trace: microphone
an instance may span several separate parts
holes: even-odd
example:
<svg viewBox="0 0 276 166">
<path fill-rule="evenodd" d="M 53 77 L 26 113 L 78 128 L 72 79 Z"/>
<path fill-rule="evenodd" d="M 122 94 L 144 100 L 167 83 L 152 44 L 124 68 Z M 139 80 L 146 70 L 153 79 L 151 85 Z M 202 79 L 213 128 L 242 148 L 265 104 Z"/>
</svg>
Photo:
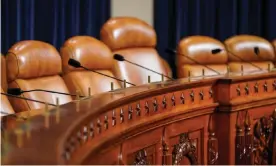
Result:
<svg viewBox="0 0 276 166">
<path fill-rule="evenodd" d="M 259 55 L 260 52 L 259 47 L 254 47 L 254 53 L 257 55 Z"/>
<path fill-rule="evenodd" d="M 136 63 L 130 61 L 124 58 L 125 57 L 119 54 L 114 54 L 113 58 L 116 60 L 121 61 L 125 61 L 136 66 L 138 66 L 149 71 L 153 72 L 157 74 L 165 77 L 171 80 L 172 80 L 174 79 L 170 77 L 161 73 L 157 72 L 153 70 L 140 65 Z"/>
<path fill-rule="evenodd" d="M 72 94 L 70 94 L 61 92 L 46 90 L 40 89 L 36 89 L 25 91 L 24 91 L 19 88 L 9 88 L 7 91 L 8 94 L 15 95 L 22 95 L 20 94 L 28 92 L 39 91 L 53 93 L 64 95 L 76 96 L 78 95 Z M 82 97 L 86 97 L 84 96 L 79 96 Z"/>
<path fill-rule="evenodd" d="M 136 86 L 135 84 L 119 79 L 108 75 L 102 73 L 94 70 L 89 69 L 83 66 L 82 66 L 80 62 L 74 59 L 70 58 L 68 62 L 69 65 L 74 67 L 77 68 L 82 68 L 88 71 L 91 71 L 98 74 L 114 79 L 121 82 L 124 82 L 131 85 Z"/>
<path fill-rule="evenodd" d="M 201 65 L 210 70 L 214 72 L 219 75 L 222 73 L 219 73 L 219 72 L 215 70 L 210 67 L 207 66 L 207 65 L 200 63 L 194 59 L 190 57 L 183 54 L 178 53 L 176 50 L 171 49 L 167 48 L 166 50 L 165 48 L 165 52 L 167 52 L 167 53 L 175 55 L 176 54 L 181 55 L 187 58 L 195 63 L 199 65 Z"/>
<path fill-rule="evenodd" d="M 259 69 L 260 70 L 264 70 L 258 66 L 254 64 L 249 61 L 245 60 L 237 55 L 236 55 L 228 50 L 227 49 L 223 49 L 217 48 L 218 49 L 214 49 L 210 52 L 213 54 L 217 54 L 224 50 L 237 58 L 244 62 L 248 63 L 253 66 Z M 259 50 L 256 46 L 254 49 L 254 53 L 256 54 L 259 53 Z"/>
<path fill-rule="evenodd" d="M 41 101 L 36 100 L 23 97 L 10 94 L 1 92 L 1 95 L 4 95 L 10 97 L 21 99 L 25 100 L 39 103 L 43 104 L 47 104 L 52 106 L 56 106 L 56 105 L 49 103 Z"/>
</svg>

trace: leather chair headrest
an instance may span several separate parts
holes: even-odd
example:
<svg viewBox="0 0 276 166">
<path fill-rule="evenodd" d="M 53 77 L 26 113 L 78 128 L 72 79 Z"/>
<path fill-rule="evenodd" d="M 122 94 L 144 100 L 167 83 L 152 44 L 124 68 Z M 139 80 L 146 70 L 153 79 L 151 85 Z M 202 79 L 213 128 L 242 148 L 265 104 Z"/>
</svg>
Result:
<svg viewBox="0 0 276 166">
<path fill-rule="evenodd" d="M 76 36 L 71 38 L 66 41 L 61 49 L 62 62 L 63 66 L 63 73 L 67 73 L 71 71 L 82 70 L 82 69 L 69 66 L 68 63 L 69 58 L 72 58 L 78 61 L 84 66 L 87 68 L 95 70 L 105 70 L 112 69 L 113 65 L 113 57 L 110 49 L 102 42 L 92 37 L 86 36 Z"/>
<path fill-rule="evenodd" d="M 192 61 L 185 57 L 185 56 L 192 58 L 198 62 L 202 64 L 226 64 L 227 62 L 228 55 L 225 51 L 221 51 L 221 52 L 216 54 L 212 54 L 212 50 L 215 49 L 220 49 L 224 50 L 225 48 L 223 44 L 219 41 L 213 38 L 206 36 L 191 36 L 183 39 L 179 42 L 178 47 L 177 49 L 179 54 L 182 54 L 186 56 L 179 55 L 177 55 L 178 65 L 187 64 L 194 64 L 196 63 Z"/>
<path fill-rule="evenodd" d="M 272 41 L 272 44 L 275 50 L 275 55 L 276 53 L 276 39 Z M 276 57 L 275 60 L 276 62 Z"/>
<path fill-rule="evenodd" d="M 6 69 L 6 61 L 5 57 L 1 54 L 1 86 L 5 92 L 7 89 L 7 84 Z"/>
<path fill-rule="evenodd" d="M 103 26 L 101 30 L 101 39 L 112 51 L 122 49 L 138 47 L 155 47 L 156 45 L 156 34 L 154 29 L 149 25 L 145 22 L 136 18 L 130 17 L 116 17 L 108 20 Z"/>
<path fill-rule="evenodd" d="M 61 59 L 56 49 L 51 45 L 47 43 L 39 41 L 30 40 L 28 41 L 21 41 L 17 43 L 10 48 L 6 57 L 7 67 L 7 73 L 8 83 L 16 79 L 27 79 L 55 75 L 60 74 L 62 70 L 61 65 Z"/>
<path fill-rule="evenodd" d="M 275 54 L 272 46 L 271 43 L 263 38 L 257 36 L 249 35 L 239 35 L 228 38 L 225 42 L 226 48 L 234 54 L 238 56 L 247 61 L 257 62 L 258 61 L 274 61 L 275 59 Z M 229 62 L 239 62 L 243 60 L 241 60 L 230 54 L 229 55 Z M 254 51 L 254 47 L 258 47 L 259 49 L 259 55 L 256 55 Z"/>
</svg>

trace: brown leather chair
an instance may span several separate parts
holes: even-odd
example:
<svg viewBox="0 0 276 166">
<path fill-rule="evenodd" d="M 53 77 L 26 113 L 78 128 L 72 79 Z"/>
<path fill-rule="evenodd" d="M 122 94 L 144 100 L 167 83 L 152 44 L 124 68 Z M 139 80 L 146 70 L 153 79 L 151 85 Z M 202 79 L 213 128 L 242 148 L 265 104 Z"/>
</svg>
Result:
<svg viewBox="0 0 276 166">
<path fill-rule="evenodd" d="M 113 70 L 113 57 L 111 52 L 109 48 L 105 44 L 98 40 L 94 38 L 87 36 L 76 36 L 71 38 L 66 41 L 61 49 L 61 54 L 63 67 L 63 71 L 64 75 L 63 77 L 68 88 L 71 93 L 75 93 L 77 89 L 82 95 L 88 95 L 88 89 L 90 86 L 91 94 L 95 94 L 111 90 L 111 82 L 115 83 L 114 84 L 114 89 L 120 88 L 120 84 L 115 80 L 111 78 L 89 71 L 79 68 L 75 68 L 68 65 L 69 58 L 72 58 L 78 61 L 84 66 L 89 69 L 91 69 L 102 73 L 114 77 Z"/>
<path fill-rule="evenodd" d="M 6 62 L 5 58 L 1 53 L 1 86 L 4 91 L 8 90 L 7 89 L 7 85 L 6 70 Z"/>
<path fill-rule="evenodd" d="M 276 55 L 276 38 L 272 43 L 273 47 L 274 46 L 275 53 Z M 276 56 L 275 56 L 274 63 L 274 67 L 276 67 Z"/>
<path fill-rule="evenodd" d="M 166 68 L 164 63 L 158 54 L 155 48 L 156 44 L 156 34 L 153 28 L 149 25 L 143 21 L 136 18 L 128 17 L 115 17 L 107 21 L 103 26 L 101 30 L 101 40 L 111 49 L 114 54 L 120 54 L 124 56 L 128 60 L 149 68 L 153 70 L 164 74 L 165 75 L 169 75 L 170 69 Z M 135 84 L 137 85 L 144 84 L 148 82 L 148 76 L 151 76 L 151 82 L 161 81 L 161 76 L 157 74 L 139 67 L 133 65 L 126 62 L 121 62 L 115 61 L 115 75 L 120 78 Z"/>
<path fill-rule="evenodd" d="M 20 88 L 23 90 L 42 89 L 62 92 L 69 93 L 68 89 L 59 74 L 60 74 L 62 70 L 61 59 L 56 49 L 50 44 L 38 41 L 22 41 L 17 43 L 10 48 L 6 57 L 7 67 L 7 72 L 8 84 L 9 88 Z M 57 98 L 59 98 L 60 105 L 72 101 L 72 98 L 69 96 L 50 93 L 44 92 L 29 92 L 22 94 L 22 96 L 33 99 L 55 104 Z M 15 111 L 19 112 L 28 110 L 39 109 L 45 106 L 39 103 L 22 100 L 20 100 L 13 98 L 9 98 L 10 101 Z"/>
<path fill-rule="evenodd" d="M 14 113 L 14 111 L 8 99 L 5 95 L 1 95 L 1 113 L 0 115 L 3 116 L 5 115 Z M 4 91 L 1 86 L 1 92 L 5 92 Z"/>
<path fill-rule="evenodd" d="M 223 74 L 227 73 L 227 53 L 223 51 L 217 54 L 212 54 L 212 49 L 225 49 L 223 44 L 219 41 L 213 38 L 205 36 L 191 36 L 183 39 L 179 42 L 177 50 L 179 54 L 176 56 L 177 72 L 178 78 L 189 77 L 189 72 L 191 77 L 200 76 L 207 76 L 218 75 L 218 73 Z M 201 65 L 200 64 L 205 65 L 214 70 L 218 72 L 217 73 Z M 194 60 L 199 63 L 198 64 L 188 58 L 192 58 Z M 190 57 L 187 58 L 186 56 Z"/>
<path fill-rule="evenodd" d="M 6 71 L 6 63 L 5 58 L 1 53 L 1 92 L 6 92 L 7 88 L 7 84 Z M 5 116 L 3 115 L 14 113 L 14 111 L 9 101 L 8 102 L 8 98 L 4 95 L 1 95 L 1 116 Z"/>
<path fill-rule="evenodd" d="M 228 50 L 237 56 L 238 56 L 244 60 L 252 63 L 262 69 L 267 70 L 269 65 L 271 70 L 274 66 L 273 62 L 275 59 L 275 54 L 272 46 L 270 42 L 262 38 L 257 36 L 247 35 L 238 35 L 229 38 L 224 42 L 226 46 L 227 50 Z M 240 59 L 229 53 L 228 61 L 229 61 L 228 65 L 231 72 L 241 72 L 243 67 L 243 72 L 253 71 L 257 71 L 261 70 L 254 66 L 249 63 L 245 62 Z M 259 51 L 260 51 L 259 55 L 254 54 L 254 47 L 259 47 Z"/>
</svg>

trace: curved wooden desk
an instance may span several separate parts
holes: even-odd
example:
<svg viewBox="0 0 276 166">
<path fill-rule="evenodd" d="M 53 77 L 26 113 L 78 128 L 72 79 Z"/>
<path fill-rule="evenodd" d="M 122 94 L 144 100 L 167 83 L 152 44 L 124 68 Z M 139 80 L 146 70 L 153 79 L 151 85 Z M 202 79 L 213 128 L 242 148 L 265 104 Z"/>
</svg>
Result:
<svg viewBox="0 0 276 166">
<path fill-rule="evenodd" d="M 45 121 L 47 117 L 44 113 L 29 118 L 28 123 L 19 123 L 17 127 L 6 132 L 2 131 L 6 141 L 1 145 L 5 153 L 2 157 L 3 164 L 138 164 L 234 164 L 275 163 L 275 154 L 276 146 L 274 125 L 276 117 L 273 113 L 276 107 L 276 72 L 257 73 L 240 76 L 239 74 L 200 79 L 186 79 L 157 83 L 123 89 L 97 95 L 82 100 L 69 103 L 49 111 L 49 126 L 45 128 Z"/>
</svg>

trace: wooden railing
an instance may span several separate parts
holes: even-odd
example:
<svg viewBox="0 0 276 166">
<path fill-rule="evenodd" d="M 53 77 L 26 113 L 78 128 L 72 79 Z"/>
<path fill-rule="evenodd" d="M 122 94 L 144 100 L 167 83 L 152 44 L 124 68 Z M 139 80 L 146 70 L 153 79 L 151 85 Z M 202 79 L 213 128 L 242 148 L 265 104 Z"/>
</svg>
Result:
<svg viewBox="0 0 276 166">
<path fill-rule="evenodd" d="M 3 164 L 133 164 L 137 165 L 152 164 L 268 164 L 275 163 L 276 137 L 275 139 L 276 99 L 276 72 L 265 72 L 263 73 L 234 74 L 209 78 L 185 79 L 156 83 L 123 89 L 97 95 L 69 103 L 53 109 L 45 113 L 30 117 L 27 121 L 15 121 L 12 128 L 1 131 L 5 141 L 1 144 L 5 153 L 2 157 Z"/>
</svg>

